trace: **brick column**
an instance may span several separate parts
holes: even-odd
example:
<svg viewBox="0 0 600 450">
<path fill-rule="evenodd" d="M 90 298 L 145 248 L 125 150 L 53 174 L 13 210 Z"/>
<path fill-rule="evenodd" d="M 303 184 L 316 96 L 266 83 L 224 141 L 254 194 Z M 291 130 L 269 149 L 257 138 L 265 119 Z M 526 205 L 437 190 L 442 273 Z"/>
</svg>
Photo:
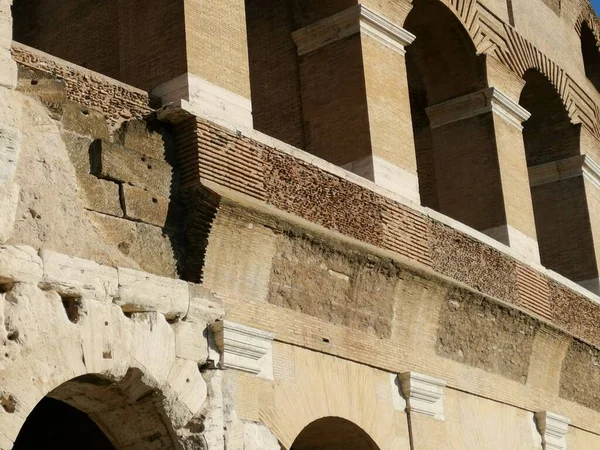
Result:
<svg viewBox="0 0 600 450">
<path fill-rule="evenodd" d="M 419 202 L 419 195 L 413 134 L 412 130 L 404 48 L 414 40 L 413 35 L 363 5 L 357 5 L 293 32 L 300 60 L 300 79 L 305 132 L 306 150 L 313 154 L 356 173 L 415 202 Z"/>
<path fill-rule="evenodd" d="M 527 170 L 521 125 L 529 116 L 528 112 L 498 89 L 492 87 L 426 108 L 431 125 L 439 211 L 480 231 L 511 247 L 516 251 L 531 260 L 539 261 L 539 256 L 531 198 L 527 181 Z"/>
<path fill-rule="evenodd" d="M 185 32 L 187 71 L 174 79 L 155 88 L 152 93 L 162 98 L 164 104 L 172 103 L 188 110 L 193 113 L 228 125 L 251 128 L 253 124 L 251 103 L 245 6 L 244 0 L 184 0 Z"/>
</svg>

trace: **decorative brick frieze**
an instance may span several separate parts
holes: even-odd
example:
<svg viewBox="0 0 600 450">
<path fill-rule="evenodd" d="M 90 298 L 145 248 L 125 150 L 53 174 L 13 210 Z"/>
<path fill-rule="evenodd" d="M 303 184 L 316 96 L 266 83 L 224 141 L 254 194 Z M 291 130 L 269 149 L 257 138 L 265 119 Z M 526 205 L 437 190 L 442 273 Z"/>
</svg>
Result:
<svg viewBox="0 0 600 450">
<path fill-rule="evenodd" d="M 444 421 L 444 410 L 443 399 L 446 382 L 432 377 L 414 372 L 407 372 L 399 375 L 400 385 L 402 392 L 407 403 L 407 412 L 412 413 L 420 414 L 440 420 Z"/>
<path fill-rule="evenodd" d="M 415 35 L 396 25 L 378 13 L 364 6 L 359 4 L 318 22 L 296 31 L 292 35 L 298 49 L 298 54 L 302 56 L 337 41 L 359 33 L 372 38 L 389 48 L 401 54 L 405 54 L 405 47 L 414 41 Z"/>
<path fill-rule="evenodd" d="M 427 112 L 430 122 L 432 128 L 437 128 L 475 116 L 492 112 L 496 114 L 520 130 L 522 130 L 522 124 L 531 116 L 527 111 L 496 88 L 487 88 L 477 92 L 447 101 L 427 108 Z"/>
<path fill-rule="evenodd" d="M 535 412 L 535 418 L 537 427 L 542 437 L 542 442 L 544 450 L 566 450 L 567 448 L 566 436 L 569 429 L 570 420 L 567 418 L 551 412 L 545 411 L 541 412 Z"/>
<path fill-rule="evenodd" d="M 216 322 L 210 326 L 213 342 L 219 354 L 219 367 L 223 369 L 229 368 L 248 372 L 269 379 L 273 379 L 272 344 L 274 334 L 224 320 Z"/>
</svg>

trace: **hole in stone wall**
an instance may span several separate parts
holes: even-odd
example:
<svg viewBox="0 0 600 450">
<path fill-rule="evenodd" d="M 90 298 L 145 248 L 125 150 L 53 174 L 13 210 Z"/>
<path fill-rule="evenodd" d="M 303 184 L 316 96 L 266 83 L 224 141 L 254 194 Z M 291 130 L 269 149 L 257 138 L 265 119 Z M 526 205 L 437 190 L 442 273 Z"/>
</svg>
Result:
<svg viewBox="0 0 600 450">
<path fill-rule="evenodd" d="M 88 116 L 89 115 L 89 111 L 87 110 L 83 110 L 81 111 L 84 116 Z"/>
<path fill-rule="evenodd" d="M 103 359 L 112 359 L 112 352 L 110 351 L 104 351 L 103 354 Z"/>
<path fill-rule="evenodd" d="M 322 338 L 322 341 L 325 343 L 330 343 L 330 339 L 328 338 Z"/>
<path fill-rule="evenodd" d="M 158 199 L 156 198 L 152 198 L 152 202 L 155 204 L 159 203 L 158 202 Z"/>
<path fill-rule="evenodd" d="M 63 305 L 68 318 L 72 323 L 78 323 L 79 319 L 80 319 L 82 307 L 82 303 L 81 298 L 77 297 L 71 297 L 61 296 Z"/>
<path fill-rule="evenodd" d="M 32 79 L 31 81 L 31 85 L 38 85 L 39 81 L 38 80 Z"/>
<path fill-rule="evenodd" d="M 147 167 L 150 171 L 152 169 L 152 165 L 148 164 Z"/>
<path fill-rule="evenodd" d="M 0 397 L 0 404 L 5 411 L 6 412 L 11 414 L 15 412 L 16 408 L 16 402 L 15 398 L 11 395 L 9 394 L 5 394 Z"/>
<path fill-rule="evenodd" d="M 5 294 L 9 292 L 13 288 L 14 284 L 12 283 L 0 283 L 0 294 Z"/>
<path fill-rule="evenodd" d="M 18 340 L 19 336 L 19 334 L 18 330 L 15 330 L 8 333 L 7 338 L 10 341 L 14 341 Z"/>
</svg>

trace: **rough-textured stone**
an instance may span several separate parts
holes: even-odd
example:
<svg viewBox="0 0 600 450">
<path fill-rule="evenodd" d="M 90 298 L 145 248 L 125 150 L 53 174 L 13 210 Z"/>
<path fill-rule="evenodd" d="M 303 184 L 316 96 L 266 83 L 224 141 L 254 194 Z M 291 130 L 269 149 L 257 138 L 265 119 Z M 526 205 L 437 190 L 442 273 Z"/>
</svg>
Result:
<svg viewBox="0 0 600 450">
<path fill-rule="evenodd" d="M 0 126 L 0 182 L 9 183 L 13 181 L 17 168 L 21 146 L 21 132 L 17 129 Z"/>
<path fill-rule="evenodd" d="M 133 150 L 103 141 L 95 141 L 92 147 L 92 173 L 98 177 L 120 182 L 129 183 L 135 186 L 155 192 L 166 197 L 170 195 L 172 179 L 172 169 L 170 165 L 164 162 L 144 155 Z"/>
<path fill-rule="evenodd" d="M 563 361 L 560 382 L 560 397 L 583 405 L 596 411 L 600 411 L 600 351 L 597 349 L 579 341 L 574 340 L 571 344 Z"/>
<path fill-rule="evenodd" d="M 19 79 L 17 89 L 27 95 L 37 97 L 48 109 L 53 118 L 60 119 L 67 101 L 66 85 L 64 80 L 57 79 L 49 74 L 20 66 L 19 69 Z"/>
<path fill-rule="evenodd" d="M 455 288 L 449 291 L 440 314 L 436 351 L 442 356 L 501 375 L 522 383 L 526 383 L 535 333 L 540 324 L 522 313 L 494 303 L 479 295 Z"/>
<path fill-rule="evenodd" d="M 188 285 L 185 281 L 155 276 L 151 274 L 123 268 L 118 268 L 118 275 L 119 284 L 118 297 L 114 301 L 127 312 L 139 312 L 158 311 L 170 318 L 183 317 L 188 313 L 190 299 Z"/>
<path fill-rule="evenodd" d="M 3 211 L 0 215 L 0 244 L 7 242 L 10 238 L 12 234 L 15 221 L 15 216 L 17 211 L 19 198 L 20 189 L 18 185 L 11 183 L 6 183 L 0 182 L 0 211 Z"/>
<path fill-rule="evenodd" d="M 244 450 L 280 450 L 280 446 L 277 439 L 268 428 L 263 425 L 250 422 L 244 423 Z"/>
<path fill-rule="evenodd" d="M 125 215 L 127 218 L 144 222 L 160 227 L 166 226 L 167 219 L 170 204 L 168 199 L 158 194 L 153 193 L 138 187 L 125 184 L 122 187 L 122 192 Z"/>
<path fill-rule="evenodd" d="M 26 246 L 0 246 L 0 283 L 15 282 L 26 282 L 35 284 L 42 280 L 43 272 L 42 260 L 39 256 L 37 251 L 30 247 Z"/>
<path fill-rule="evenodd" d="M 182 259 L 183 249 L 180 241 L 180 237 L 170 232 L 165 232 L 160 228 L 146 224 L 95 213 L 90 213 L 93 221 L 97 223 L 105 240 L 116 248 L 129 262 L 129 268 L 137 268 L 158 275 L 176 278 L 179 271 L 179 264 Z"/>
<path fill-rule="evenodd" d="M 107 121 L 104 114 L 95 109 L 83 106 L 72 101 L 67 101 L 63 109 L 63 114 L 61 120 L 64 129 L 92 139 L 97 139 L 110 140 L 110 134 Z"/>
<path fill-rule="evenodd" d="M 164 125 L 156 121 L 132 120 L 123 124 L 118 133 L 119 143 L 127 148 L 129 148 L 155 159 L 164 160 L 167 155 L 167 153 L 174 144 L 173 138 Z"/>
<path fill-rule="evenodd" d="M 199 363 L 204 363 L 208 357 L 208 340 L 205 332 L 207 328 L 206 324 L 200 323 L 195 323 L 188 321 L 178 321 L 173 327 L 176 338 L 176 353 L 178 357 Z"/>
<path fill-rule="evenodd" d="M 44 250 L 41 254 L 44 269 L 43 282 L 45 288 L 54 290 L 64 296 L 70 296 L 90 298 L 109 303 L 117 293 L 118 280 L 116 269 L 98 264 L 91 261 L 71 257 L 50 251 Z"/>
</svg>

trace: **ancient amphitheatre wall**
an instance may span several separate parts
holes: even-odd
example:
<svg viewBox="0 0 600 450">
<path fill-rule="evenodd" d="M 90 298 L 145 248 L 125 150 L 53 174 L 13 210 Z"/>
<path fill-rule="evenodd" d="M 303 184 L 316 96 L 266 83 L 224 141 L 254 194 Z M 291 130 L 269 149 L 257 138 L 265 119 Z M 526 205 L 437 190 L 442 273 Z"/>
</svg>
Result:
<svg viewBox="0 0 600 450">
<path fill-rule="evenodd" d="M 597 356 L 598 300 L 565 280 L 523 260 L 497 244 L 423 208 L 414 207 L 348 173 L 253 132 L 245 136 L 200 118 L 179 119 L 167 110 L 168 123 L 130 121 L 121 129 L 118 123 L 150 111 L 143 94 L 105 79 L 89 80 L 85 71 L 16 45 L 13 52 L 22 64 L 18 92 L 4 93 L 21 116 L 11 122 L 20 132 L 20 154 L 13 182 L 21 188 L 12 235 L 0 252 L 4 355 L 1 372 L 0 447 L 10 448 L 25 418 L 39 399 L 48 394 L 81 408 L 96 420 L 117 447 L 201 448 L 278 448 L 277 439 L 287 449 L 306 425 L 322 417 L 337 416 L 359 425 L 382 448 L 410 448 L 409 425 L 414 448 L 439 448 L 439 442 L 449 442 L 449 448 L 493 448 L 500 439 L 507 448 L 541 448 L 546 417 L 534 413 L 552 410 L 571 419 L 566 436 L 568 448 L 593 448 L 598 445 Z M 201 248 L 199 253 L 178 256 L 165 232 L 166 209 L 173 180 L 187 203 L 192 223 L 186 230 L 174 229 Z M 146 407 L 148 424 L 118 434 L 112 414 L 121 406 L 130 418 Z M 177 263 L 184 260 L 202 286 L 177 280 Z M 137 228 L 127 236 L 146 239 L 142 244 L 110 237 L 124 223 Z M 170 132 L 179 139 L 180 161 L 166 157 Z M 242 336 L 256 356 L 240 360 L 235 341 Z M 101 405 L 112 394 L 127 401 L 106 411 Z M 425 405 L 415 402 L 417 389 L 427 391 L 432 401 Z M 46 197 L 49 187 L 59 185 L 62 195 L 52 203 Z M 61 69 L 67 86 L 44 73 Z M 80 376 L 99 375 L 113 392 L 102 391 L 97 380 Z M 75 97 L 89 84 L 99 97 Z M 211 344 L 204 335 L 210 327 L 219 342 Z M 150 391 L 152 402 L 135 406 Z M 35 138 L 42 129 L 47 149 Z M 221 371 L 210 367 L 221 359 Z M 104 103 L 111 98 L 123 103 Z"/>
</svg>

